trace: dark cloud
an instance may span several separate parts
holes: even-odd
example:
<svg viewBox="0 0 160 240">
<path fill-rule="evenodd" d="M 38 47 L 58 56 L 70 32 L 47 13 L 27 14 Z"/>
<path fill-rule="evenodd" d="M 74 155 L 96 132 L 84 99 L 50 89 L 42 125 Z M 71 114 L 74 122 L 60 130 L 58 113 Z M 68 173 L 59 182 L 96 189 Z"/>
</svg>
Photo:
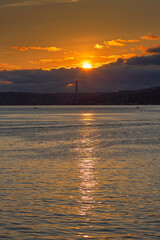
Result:
<svg viewBox="0 0 160 240">
<path fill-rule="evenodd" d="M 155 47 L 146 49 L 146 52 L 149 53 L 158 54 L 156 53 L 160 54 L 160 46 Z"/>
<path fill-rule="evenodd" d="M 137 57 L 138 56 L 128 59 L 127 60 L 127 64 L 132 65 L 145 65 L 143 66 L 150 65 L 160 65 L 160 54 L 156 54 L 158 55 L 143 56 Z"/>
<path fill-rule="evenodd" d="M 40 70 L 26 70 L 4 71 L 0 71 L 0 91 L 10 91 L 33 92 L 74 92 L 74 85 L 70 84 L 78 80 L 79 82 L 80 91 L 87 92 L 105 92 L 119 90 L 124 90 L 139 89 L 151 87 L 160 86 L 160 55 L 155 55 L 139 57 L 133 57 L 129 59 L 125 60 L 120 59 L 115 63 L 107 64 L 95 69 L 90 70 L 86 70 L 79 68 L 75 68 L 67 69 L 63 68 L 57 69 L 52 69 L 49 71 L 38 69 Z"/>
</svg>

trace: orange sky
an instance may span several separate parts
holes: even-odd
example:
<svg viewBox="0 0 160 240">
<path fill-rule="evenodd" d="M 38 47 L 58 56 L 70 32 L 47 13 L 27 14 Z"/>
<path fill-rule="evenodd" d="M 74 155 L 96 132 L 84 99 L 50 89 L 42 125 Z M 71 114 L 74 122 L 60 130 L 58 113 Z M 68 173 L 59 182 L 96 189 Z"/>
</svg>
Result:
<svg viewBox="0 0 160 240">
<path fill-rule="evenodd" d="M 160 0 L 76 0 L 64 1 L 52 0 L 2 0 L 0 4 L 0 25 L 1 29 L 0 48 L 0 70 L 31 69 L 47 69 L 64 67 L 69 68 L 71 67 L 82 66 L 84 62 L 89 62 L 93 67 L 97 67 L 115 61 L 119 58 L 127 59 L 136 56 L 147 55 L 147 48 L 155 47 L 160 45 L 160 35 L 159 31 L 160 13 L 159 15 L 160 4 Z"/>
</svg>

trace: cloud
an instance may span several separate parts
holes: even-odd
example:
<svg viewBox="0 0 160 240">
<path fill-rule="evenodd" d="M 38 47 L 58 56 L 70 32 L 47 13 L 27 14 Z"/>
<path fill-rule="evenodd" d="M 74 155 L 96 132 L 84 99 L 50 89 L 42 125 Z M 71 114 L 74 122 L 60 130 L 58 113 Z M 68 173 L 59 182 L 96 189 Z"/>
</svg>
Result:
<svg viewBox="0 0 160 240">
<path fill-rule="evenodd" d="M 4 4 L 3 2 L 1 3 L 0 4 L 0 8 L 9 7 L 24 7 L 29 6 L 40 5 L 45 4 L 60 3 L 74 3 L 80 1 L 78 0 L 12 0 L 12 3 L 10 0 L 6 0 Z"/>
<path fill-rule="evenodd" d="M 8 85 L 13 83 L 10 81 L 5 81 L 0 79 L 0 85 Z"/>
<path fill-rule="evenodd" d="M 142 36 L 141 39 L 146 40 L 156 40 L 160 39 L 160 36 L 154 35 L 145 35 L 147 36 Z"/>
<path fill-rule="evenodd" d="M 7 70 L 14 70 L 12 69 L 16 70 L 14 69 L 19 69 L 22 67 L 14 65 L 13 65 L 6 63 L 0 63 L 0 71 Z"/>
<path fill-rule="evenodd" d="M 157 45 L 159 46 L 148 48 L 146 48 L 145 51 L 147 53 L 156 54 L 160 54 L 160 45 Z"/>
<path fill-rule="evenodd" d="M 136 56 L 136 54 L 130 53 L 126 54 L 116 55 L 111 55 L 107 57 L 110 59 L 115 59 L 115 60 L 119 58 L 126 59 L 128 59 Z"/>
<path fill-rule="evenodd" d="M 146 53 L 146 49 L 148 49 L 144 46 L 139 46 L 136 48 L 140 50 L 144 53 Z"/>
<path fill-rule="evenodd" d="M 75 57 L 67 57 L 63 58 L 50 58 L 52 59 L 48 58 L 41 59 L 37 61 L 30 61 L 31 64 L 37 64 L 42 63 L 46 64 L 47 63 L 55 62 L 58 63 L 56 62 L 63 63 L 65 61 L 71 61 L 75 59 Z"/>
<path fill-rule="evenodd" d="M 94 47 L 97 49 L 103 49 L 104 47 L 104 46 L 100 44 L 96 44 Z"/>
<path fill-rule="evenodd" d="M 74 57 L 67 57 L 63 59 L 66 61 L 74 60 L 76 58 Z"/>
<path fill-rule="evenodd" d="M 139 65 L 139 66 L 141 65 L 146 66 L 151 65 L 151 66 L 155 65 L 160 66 L 160 54 L 156 54 L 158 55 L 141 56 L 137 57 L 139 56 L 137 56 L 127 59 L 126 63 L 130 65 Z"/>
<path fill-rule="evenodd" d="M 154 54 L 156 55 L 144 56 L 140 56 L 132 57 L 128 59 L 124 59 L 120 58 L 114 63 L 107 64 L 97 68 L 91 70 L 87 72 L 80 68 L 72 68 L 68 69 L 64 68 L 47 70 L 40 69 L 28 70 L 0 71 L 1 91 L 12 91 L 35 92 L 57 92 L 74 91 L 74 87 L 72 87 L 76 79 L 79 81 L 79 90 L 85 92 L 93 91 L 98 92 L 103 92 L 119 90 L 125 90 L 138 89 L 152 87 L 156 86 L 160 86 L 160 54 Z M 6 84 L 11 83 L 13 84 Z"/>
<path fill-rule="evenodd" d="M 101 49 L 105 47 L 108 47 L 106 48 L 113 46 L 122 47 L 126 46 L 127 43 L 135 43 L 140 42 L 140 40 L 134 39 L 125 40 L 123 39 L 115 39 L 117 40 L 104 41 L 103 44 L 101 44 L 97 43 L 94 47 L 97 49 Z"/>
<path fill-rule="evenodd" d="M 121 47 L 126 46 L 127 43 L 133 43 L 141 41 L 139 40 L 133 39 L 129 40 L 117 39 L 118 40 L 113 40 L 106 42 L 105 40 L 104 44 L 107 46 L 123 46 Z"/>
<path fill-rule="evenodd" d="M 122 47 L 127 45 L 120 39 L 116 39 L 118 40 L 114 40 L 108 41 L 106 42 L 105 40 L 104 44 L 107 46 L 121 46 Z"/>
<path fill-rule="evenodd" d="M 51 51 L 55 52 L 56 51 L 60 51 L 61 49 L 62 48 L 52 47 L 18 47 L 15 46 L 11 48 L 14 49 L 15 49 L 19 51 L 35 50 L 42 50 L 51 52 Z"/>
<path fill-rule="evenodd" d="M 39 62 L 36 63 L 42 62 L 43 63 L 47 63 L 55 61 L 55 59 L 40 59 Z"/>
<path fill-rule="evenodd" d="M 67 84 L 68 87 L 74 86 L 74 84 L 72 83 Z"/>
</svg>

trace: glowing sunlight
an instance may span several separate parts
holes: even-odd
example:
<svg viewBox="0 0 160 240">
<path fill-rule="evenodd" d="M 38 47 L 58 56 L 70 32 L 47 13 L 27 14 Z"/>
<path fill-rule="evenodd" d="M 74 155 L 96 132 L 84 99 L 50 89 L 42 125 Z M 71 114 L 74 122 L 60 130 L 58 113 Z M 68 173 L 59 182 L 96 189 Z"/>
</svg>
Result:
<svg viewBox="0 0 160 240">
<path fill-rule="evenodd" d="M 82 65 L 82 68 L 87 69 L 91 69 L 92 67 L 90 63 L 86 62 Z"/>
</svg>

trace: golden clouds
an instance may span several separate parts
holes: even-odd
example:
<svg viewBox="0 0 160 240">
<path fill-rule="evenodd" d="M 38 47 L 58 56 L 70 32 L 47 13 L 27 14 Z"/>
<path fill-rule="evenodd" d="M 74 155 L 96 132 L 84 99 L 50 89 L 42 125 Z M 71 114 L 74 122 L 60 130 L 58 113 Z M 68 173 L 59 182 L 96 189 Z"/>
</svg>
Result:
<svg viewBox="0 0 160 240">
<path fill-rule="evenodd" d="M 70 56 L 72 57 L 68 57 L 64 58 L 65 61 L 74 60 L 76 58 L 74 57 Z"/>
<path fill-rule="evenodd" d="M 113 55 L 108 56 L 109 59 L 117 60 L 118 58 L 127 59 L 137 56 L 138 55 L 133 53 L 129 53 L 127 54 Z"/>
<path fill-rule="evenodd" d="M 44 63 L 49 63 L 55 61 L 55 59 L 40 59 L 39 62 Z"/>
<path fill-rule="evenodd" d="M 105 40 L 104 44 L 107 46 L 123 46 L 121 47 L 126 46 L 127 43 L 135 43 L 140 42 L 140 40 L 134 39 L 125 40 L 123 39 L 115 39 L 117 40 L 113 40 L 106 42 Z"/>
<path fill-rule="evenodd" d="M 37 62 L 30 61 L 32 62 L 30 63 L 36 63 L 36 64 L 40 63 L 44 63 L 59 62 L 60 63 L 61 62 L 74 60 L 74 57 L 67 57 L 65 58 L 57 58 L 45 59 L 41 59 Z"/>
<path fill-rule="evenodd" d="M 107 46 L 126 46 L 126 43 L 125 45 L 123 41 L 119 39 L 120 40 L 113 40 L 106 42 L 106 41 L 103 43 Z"/>
<path fill-rule="evenodd" d="M 117 40 L 104 41 L 103 44 L 101 44 L 97 43 L 94 47 L 97 49 L 101 49 L 105 47 L 106 47 L 108 48 L 113 46 L 118 47 L 122 47 L 126 46 L 127 43 L 135 43 L 140 42 L 140 40 L 134 39 L 125 40 L 123 39 L 115 39 Z"/>
<path fill-rule="evenodd" d="M 146 36 L 142 36 L 141 39 L 146 40 L 159 40 L 160 38 L 160 36 L 154 35 L 144 35 Z"/>
<path fill-rule="evenodd" d="M 0 63 L 0 71 L 7 70 L 8 71 L 13 70 L 17 70 L 21 69 L 21 67 L 16 65 L 14 65 L 7 63 Z"/>
<path fill-rule="evenodd" d="M 29 64 L 31 64 L 31 68 L 35 68 L 50 69 L 55 68 L 55 69 L 63 67 L 67 68 L 76 67 L 79 65 L 76 63 L 81 61 L 77 59 L 73 56 L 69 55 L 69 53 L 65 52 L 61 52 L 61 53 L 56 56 L 57 57 L 51 58 L 38 58 L 35 60 L 31 60 L 30 59 Z"/>
<path fill-rule="evenodd" d="M 70 46 L 59 43 L 55 45 L 51 43 L 45 46 L 43 44 L 37 43 L 37 46 L 31 45 L 27 46 L 20 44 L 19 45 L 23 47 L 15 46 L 12 47 L 12 54 L 16 54 L 17 60 L 18 61 L 14 63 L 21 66 L 18 68 L 31 69 L 36 69 L 40 68 L 45 69 L 59 68 L 63 67 L 67 68 L 81 67 L 85 60 L 91 62 L 94 68 L 117 61 L 118 57 L 124 60 L 134 57 L 138 56 L 143 53 L 139 53 L 143 51 L 144 55 L 149 54 L 154 51 L 158 52 L 160 49 L 149 49 L 148 51 L 150 41 L 146 41 L 147 38 L 155 40 L 159 37 L 154 35 L 136 38 L 137 37 L 128 39 L 117 37 L 117 38 L 96 43 L 93 39 L 87 39 L 85 46 L 78 42 L 79 45 L 74 45 Z M 16 50 L 17 54 L 13 52 L 13 49 Z M 139 41 L 143 46 L 145 47 L 140 46 Z M 20 52 L 24 52 L 24 54 L 20 54 Z M 20 60 L 24 58 L 24 62 Z M 6 69 L 10 69 L 6 65 Z"/>
<path fill-rule="evenodd" d="M 100 44 L 96 44 L 94 47 L 97 49 L 103 49 L 104 47 L 104 46 Z"/>
<path fill-rule="evenodd" d="M 52 47 L 19 47 L 13 46 L 15 47 L 11 47 L 14 49 L 20 51 L 35 50 L 42 50 L 50 52 L 54 52 L 62 50 L 60 49 L 62 48 Z"/>
</svg>

